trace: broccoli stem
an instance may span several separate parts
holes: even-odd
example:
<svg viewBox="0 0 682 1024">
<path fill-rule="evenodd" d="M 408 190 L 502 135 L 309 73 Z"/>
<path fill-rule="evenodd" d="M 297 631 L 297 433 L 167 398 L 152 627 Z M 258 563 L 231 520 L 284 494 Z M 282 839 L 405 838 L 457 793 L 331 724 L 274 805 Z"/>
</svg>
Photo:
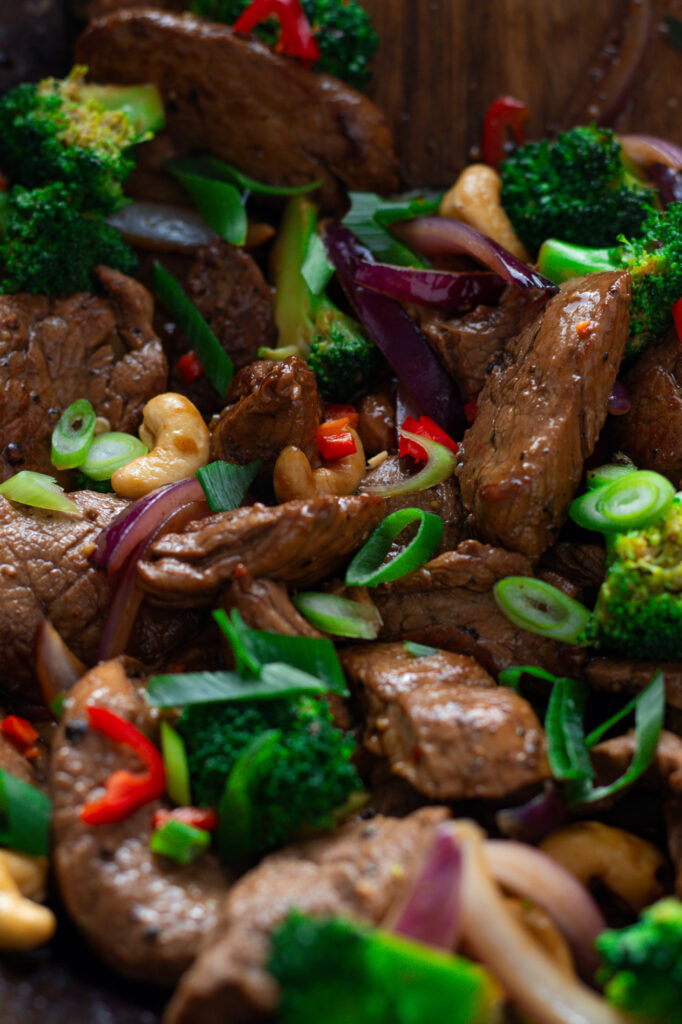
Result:
<svg viewBox="0 0 682 1024">
<path fill-rule="evenodd" d="M 610 248 L 588 248 L 548 238 L 541 247 L 538 258 L 538 270 L 556 284 L 560 284 L 579 275 L 619 269 L 618 250 Z"/>
<path fill-rule="evenodd" d="M 165 119 L 164 108 L 158 88 L 151 84 L 126 86 L 86 84 L 81 87 L 81 94 L 84 102 L 94 102 L 106 110 L 124 112 L 134 129 L 136 142 L 141 141 L 164 126 Z"/>
</svg>

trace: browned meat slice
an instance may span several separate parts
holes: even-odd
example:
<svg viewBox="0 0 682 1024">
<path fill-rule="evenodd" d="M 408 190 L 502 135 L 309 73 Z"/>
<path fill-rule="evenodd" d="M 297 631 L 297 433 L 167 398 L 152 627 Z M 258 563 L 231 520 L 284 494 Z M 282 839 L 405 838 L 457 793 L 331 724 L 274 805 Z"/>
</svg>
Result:
<svg viewBox="0 0 682 1024">
<path fill-rule="evenodd" d="M 599 544 L 577 544 L 562 541 L 550 548 L 542 557 L 537 568 L 538 576 L 553 583 L 552 576 L 561 577 L 573 586 L 573 596 L 582 602 L 592 607 L 596 599 L 598 591 L 605 577 L 605 547 Z"/>
<path fill-rule="evenodd" d="M 255 360 L 260 347 L 274 345 L 276 340 L 272 293 L 255 261 L 243 250 L 222 241 L 216 241 L 200 252 L 188 275 L 187 290 L 191 298 L 238 369 Z"/>
<path fill-rule="evenodd" d="M 682 350 L 676 332 L 672 331 L 658 343 L 647 349 L 623 379 L 631 400 L 631 408 L 628 414 L 612 418 L 611 428 L 614 445 L 630 457 L 639 468 L 654 470 L 668 477 L 676 487 L 682 485 Z"/>
<path fill-rule="evenodd" d="M 608 272 L 572 280 L 549 303 L 544 312 L 511 346 L 504 366 L 492 370 L 479 397 L 477 418 L 464 436 L 460 450 L 463 461 L 458 470 L 463 502 L 483 539 L 537 559 L 555 539 L 582 476 L 584 460 L 592 452 L 607 415 L 607 404 L 621 361 L 628 334 L 630 281 L 628 273 Z"/>
<path fill-rule="evenodd" d="M 550 771 L 545 752 L 542 728 L 528 702 L 506 687 L 501 687 L 470 657 L 442 651 L 428 656 L 414 657 L 402 643 L 376 644 L 350 648 L 342 653 L 342 662 L 352 687 L 359 692 L 365 711 L 364 744 L 373 753 L 387 758 L 393 771 L 430 799 L 446 801 L 473 798 L 501 798 L 549 777 Z"/>
<path fill-rule="evenodd" d="M 64 409 L 77 398 L 89 398 L 98 414 L 108 419 L 112 429 L 136 434 L 145 402 L 166 387 L 167 365 L 160 343 L 151 326 L 153 299 L 142 285 L 109 268 L 100 268 L 98 272 L 106 293 L 103 297 L 81 292 L 58 300 L 29 294 L 0 295 L 0 476 L 3 480 L 21 468 L 45 468 L 47 445 L 53 428 Z"/>
<path fill-rule="evenodd" d="M 491 590 L 498 580 L 511 575 L 531 575 L 531 564 L 524 556 L 488 546 L 474 540 L 465 540 L 454 551 L 443 554 L 408 576 L 377 588 L 372 596 L 384 619 L 380 637 L 384 640 L 409 639 L 469 655 L 495 676 L 504 668 L 514 665 L 536 665 L 558 674 L 578 671 L 585 654 L 581 651 L 517 628 L 498 609 Z"/>
<path fill-rule="evenodd" d="M 608 656 L 606 657 L 595 657 L 586 663 L 584 671 L 586 680 L 594 689 L 629 697 L 638 693 L 648 685 L 656 672 L 661 671 L 665 679 L 666 703 L 671 707 L 682 710 L 682 662 L 666 662 L 642 661 Z"/>
<path fill-rule="evenodd" d="M 438 552 L 452 550 L 465 535 L 465 517 L 461 502 L 458 483 L 456 477 L 452 476 L 439 484 L 415 493 L 393 496 L 386 499 L 386 509 L 387 515 L 402 508 L 417 508 L 438 514 L 444 521 L 444 531 Z M 387 486 L 408 477 L 408 473 L 404 471 L 398 454 L 389 457 L 375 469 L 368 472 L 363 478 L 358 489 L 362 493 L 366 486 Z"/>
<path fill-rule="evenodd" d="M 260 361 L 243 368 L 233 381 L 227 394 L 227 400 L 235 402 L 223 410 L 219 417 L 211 426 L 211 458 L 242 464 L 258 459 L 273 462 L 286 445 L 306 446 L 316 433 L 323 412 L 315 376 L 305 363 L 294 355 L 282 362 Z"/>
<path fill-rule="evenodd" d="M 507 345 L 538 313 L 547 299 L 536 292 L 528 293 L 509 287 L 497 307 L 480 306 L 460 316 L 450 318 L 439 312 L 422 307 L 411 306 L 410 312 L 417 320 L 426 337 L 457 384 L 465 402 L 475 399 L 483 387 L 489 368 L 500 358 Z"/>
<path fill-rule="evenodd" d="M 279 56 L 254 39 L 237 36 L 224 25 L 151 10 L 120 11 L 94 22 L 76 43 L 75 61 L 87 65 L 95 81 L 129 83 L 139 82 L 141 68 L 146 80 L 158 85 L 165 101 L 168 133 L 185 148 L 211 152 L 259 180 L 276 184 L 299 184 L 320 179 L 323 202 L 335 205 L 341 196 L 339 181 L 349 188 L 387 193 L 397 187 L 397 164 L 390 133 L 382 114 L 368 99 L 332 77 L 308 71 L 295 62 Z"/>
<path fill-rule="evenodd" d="M 296 845 L 268 857 L 232 889 L 223 908 L 217 928 L 190 970 L 182 979 L 166 1013 L 166 1024 L 244 1024 L 260 1021 L 275 1010 L 278 996 L 276 984 L 264 969 L 270 932 L 294 907 L 313 915 L 348 914 L 379 925 L 401 896 L 428 849 L 436 826 L 447 818 L 448 812 L 441 808 L 424 808 L 403 819 L 378 817 L 345 825 L 334 835 Z"/>
<path fill-rule="evenodd" d="M 361 495 L 347 497 L 325 496 L 308 500 L 295 500 L 273 507 L 258 504 L 215 515 L 189 526 L 183 534 L 169 534 L 159 539 L 152 547 L 149 559 L 139 564 L 138 573 L 142 586 L 158 600 L 180 606 L 208 603 L 232 578 L 238 565 L 242 563 L 251 574 L 298 586 L 312 585 L 327 578 L 342 566 L 384 516 L 384 499 Z"/>
<path fill-rule="evenodd" d="M 243 566 L 239 566 L 230 585 L 222 596 L 221 603 L 227 610 L 236 609 L 249 628 L 294 636 L 320 637 L 320 633 L 301 615 L 291 601 L 285 587 L 269 579 L 254 579 Z"/>
<path fill-rule="evenodd" d="M 371 457 L 383 451 L 393 452 L 397 450 L 395 400 L 388 391 L 383 390 L 366 395 L 362 398 L 358 406 L 359 416 L 357 430 L 367 456 Z"/>
<path fill-rule="evenodd" d="M 102 795 L 102 783 L 116 770 L 140 771 L 140 761 L 129 751 L 87 726 L 86 705 L 101 706 L 131 721 L 147 735 L 153 735 L 153 717 L 140 694 L 138 681 L 128 679 L 122 659 L 101 664 L 81 679 L 70 693 L 53 748 L 51 783 L 53 803 L 54 866 L 61 895 L 73 920 L 104 959 L 121 974 L 158 984 L 172 985 L 196 955 L 201 940 L 212 928 L 229 879 L 209 854 L 187 867 L 154 855 L 149 848 L 153 814 L 162 805 L 156 800 L 118 824 L 89 826 L 79 819 L 83 804 Z"/>
</svg>

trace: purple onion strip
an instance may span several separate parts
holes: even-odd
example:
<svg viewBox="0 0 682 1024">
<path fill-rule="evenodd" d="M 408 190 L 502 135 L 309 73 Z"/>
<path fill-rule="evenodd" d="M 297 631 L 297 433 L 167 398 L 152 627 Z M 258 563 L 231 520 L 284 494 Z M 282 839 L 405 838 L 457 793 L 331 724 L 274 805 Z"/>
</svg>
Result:
<svg viewBox="0 0 682 1024">
<path fill-rule="evenodd" d="M 661 163 L 654 163 L 647 168 L 647 176 L 658 191 L 663 206 L 667 207 L 670 203 L 682 201 L 682 170 L 675 170 Z"/>
<path fill-rule="evenodd" d="M 616 381 L 614 385 L 608 400 L 607 407 L 608 413 L 614 416 L 626 415 L 631 410 L 631 400 L 628 391 L 620 381 Z"/>
<path fill-rule="evenodd" d="M 676 171 L 682 169 L 682 147 L 668 140 L 653 136 L 640 134 L 628 134 L 618 136 L 625 152 L 630 159 L 639 166 L 647 168 L 653 163 L 661 163 Z"/>
<path fill-rule="evenodd" d="M 550 832 L 566 823 L 568 816 L 565 804 L 554 785 L 547 784 L 544 791 L 523 804 L 515 807 L 503 809 L 497 812 L 495 819 L 498 828 L 504 837 L 532 843 L 539 841 Z"/>
<path fill-rule="evenodd" d="M 403 302 L 410 302 L 455 313 L 462 312 L 481 304 L 496 306 L 508 283 L 497 275 L 489 272 L 452 272 L 427 269 L 397 267 L 380 263 L 374 264 L 362 263 L 356 268 L 355 283 Z"/>
<path fill-rule="evenodd" d="M 462 863 L 461 848 L 448 825 L 442 825 L 437 830 L 424 862 L 398 918 L 391 930 L 397 934 L 445 950 L 451 950 L 455 948 L 459 933 L 459 916 Z"/>
</svg>

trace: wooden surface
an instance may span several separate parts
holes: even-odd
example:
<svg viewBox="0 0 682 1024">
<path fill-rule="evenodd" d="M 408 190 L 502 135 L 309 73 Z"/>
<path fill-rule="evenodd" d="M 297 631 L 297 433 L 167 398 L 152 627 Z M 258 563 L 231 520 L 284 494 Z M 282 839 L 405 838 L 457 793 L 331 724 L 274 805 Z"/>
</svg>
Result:
<svg viewBox="0 0 682 1024">
<path fill-rule="evenodd" d="M 592 106 L 599 107 L 600 84 L 592 80 L 609 36 L 637 27 L 636 20 L 648 18 L 645 51 L 629 101 L 615 123 L 619 129 L 664 135 L 682 143 L 682 51 L 671 45 L 664 27 L 667 13 L 682 19 L 682 0 L 544 0 L 362 0 L 381 37 L 370 94 L 389 115 L 394 127 L 406 185 L 448 185 L 479 144 L 482 117 L 489 102 L 501 93 L 509 93 L 531 105 L 530 138 L 589 118 Z M 611 63 L 612 82 L 628 61 L 617 61 L 626 40 L 614 38 L 610 49 L 617 59 Z"/>
</svg>

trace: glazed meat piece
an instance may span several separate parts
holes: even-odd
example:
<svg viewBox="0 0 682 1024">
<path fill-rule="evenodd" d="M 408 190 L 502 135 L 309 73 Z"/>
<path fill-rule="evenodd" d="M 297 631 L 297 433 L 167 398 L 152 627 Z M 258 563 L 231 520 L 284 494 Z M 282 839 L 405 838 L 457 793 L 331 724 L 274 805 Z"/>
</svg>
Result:
<svg viewBox="0 0 682 1024">
<path fill-rule="evenodd" d="M 79 819 L 83 804 L 102 795 L 102 784 L 116 770 L 140 771 L 139 758 L 87 725 L 86 705 L 103 707 L 130 721 L 149 736 L 154 732 L 153 718 L 139 691 L 139 680 L 129 679 L 121 659 L 100 664 L 80 680 L 69 694 L 54 745 L 50 777 L 53 803 L 54 866 L 61 896 L 72 918 L 105 961 L 124 975 L 160 985 L 172 985 L 196 955 L 201 939 L 212 929 L 229 880 L 210 854 L 205 854 L 192 865 L 184 866 L 154 855 L 149 848 L 153 814 L 162 805 L 156 800 L 117 824 L 88 826 Z"/>
<path fill-rule="evenodd" d="M 272 294 L 258 266 L 249 254 L 236 246 L 217 240 L 200 252 L 187 277 L 187 292 L 238 369 L 255 360 L 260 346 L 274 346 L 276 340 Z"/>
<path fill-rule="evenodd" d="M 119 11 L 93 23 L 75 44 L 75 62 L 87 65 L 95 82 L 138 83 L 141 72 L 161 90 L 165 102 L 167 131 L 184 149 L 210 152 L 257 179 L 275 184 L 300 184 L 321 179 L 320 193 L 326 206 L 339 204 L 342 194 L 339 181 L 349 188 L 386 193 L 397 188 L 397 166 L 391 135 L 382 114 L 368 99 L 335 78 L 304 69 L 299 63 L 280 56 L 252 38 L 240 37 L 221 24 L 150 10 Z"/>
<path fill-rule="evenodd" d="M 541 726 L 528 702 L 506 687 L 500 687 L 471 657 L 440 651 L 430 656 L 414 657 L 402 643 L 376 644 L 346 649 L 341 659 L 352 689 L 358 693 L 365 709 L 364 744 L 372 753 L 387 758 L 393 771 L 430 799 L 446 801 L 474 798 L 499 799 L 550 776 Z"/>
<path fill-rule="evenodd" d="M 444 808 L 424 808 L 404 819 L 380 818 L 346 824 L 333 835 L 299 844 L 269 856 L 230 891 L 214 933 L 178 987 L 165 1015 L 166 1024 L 242 1024 L 259 1021 L 274 1011 L 278 998 L 276 984 L 264 969 L 270 932 L 294 907 L 313 915 L 346 914 L 379 925 L 404 891 L 431 843 L 435 827 L 449 816 Z"/>
<path fill-rule="evenodd" d="M 503 366 L 492 370 L 479 397 L 477 419 L 465 434 L 460 449 L 462 462 L 457 470 L 465 509 L 471 514 L 478 534 L 485 540 L 537 559 L 556 539 L 582 475 L 584 462 L 593 450 L 607 415 L 607 403 L 619 368 L 628 334 L 630 281 L 628 273 L 608 272 L 575 279 L 550 300 L 543 314 L 516 339 Z"/>
<path fill-rule="evenodd" d="M 53 472 L 49 467 L 48 443 L 52 431 L 63 410 L 77 398 L 89 398 L 98 415 L 108 418 L 112 430 L 136 433 L 146 401 L 166 388 L 167 365 L 160 342 L 152 328 L 153 299 L 143 286 L 115 270 L 102 267 L 97 272 L 106 293 L 101 296 L 82 292 L 58 299 L 26 294 L 0 295 L 0 477 L 4 479 L 21 469 L 32 468 Z"/>
<path fill-rule="evenodd" d="M 363 396 L 358 406 L 359 418 L 357 430 L 367 456 L 371 457 L 382 451 L 394 452 L 397 448 L 396 431 L 396 417 L 395 402 L 388 391 L 380 391 Z"/>
<path fill-rule="evenodd" d="M 263 360 L 244 367 L 233 381 L 227 394 L 227 400 L 235 403 L 226 407 L 211 427 L 211 459 L 243 464 L 259 459 L 272 463 L 286 445 L 306 446 L 314 437 L 322 416 L 322 407 L 315 376 L 305 363 L 294 355 L 284 361 L 276 362 Z"/>
<path fill-rule="evenodd" d="M 643 690 L 651 681 L 656 672 L 660 671 L 664 675 L 666 694 L 666 702 L 668 706 L 682 710 L 682 662 L 662 662 L 626 659 L 613 656 L 593 657 L 585 664 L 584 676 L 592 688 L 610 693 L 625 698 L 629 698 Z"/>
<path fill-rule="evenodd" d="M 538 564 L 537 571 L 539 576 L 551 582 L 551 575 L 555 575 L 568 581 L 573 587 L 573 596 L 582 602 L 592 607 L 596 599 L 598 591 L 605 577 L 605 549 L 603 545 L 570 543 L 562 541 L 556 544 L 545 553 Z"/>
<path fill-rule="evenodd" d="M 286 635 L 316 637 L 320 636 L 319 632 L 301 615 L 291 601 L 285 588 L 282 584 L 266 579 L 254 579 L 244 566 L 238 566 L 235 571 L 233 580 L 222 596 L 221 603 L 226 610 L 236 609 L 239 613 L 247 626 L 253 629 L 268 631 Z"/>
<path fill-rule="evenodd" d="M 493 675 L 512 665 L 532 664 L 561 675 L 578 671 L 584 656 L 583 651 L 515 627 L 498 609 L 491 590 L 498 580 L 511 575 L 532 575 L 531 564 L 524 556 L 488 546 L 474 540 L 465 540 L 453 551 L 441 555 L 410 575 L 379 587 L 372 596 L 383 618 L 380 640 L 410 639 L 471 656 Z"/>
<path fill-rule="evenodd" d="M 664 339 L 648 348 L 624 377 L 623 381 L 631 400 L 631 409 L 626 415 L 611 418 L 612 438 L 615 447 L 621 450 L 633 460 L 638 468 L 656 471 L 668 477 L 676 487 L 682 486 L 682 350 L 676 332 L 672 330 Z"/>
<path fill-rule="evenodd" d="M 528 293 L 509 287 L 497 307 L 479 306 L 461 316 L 449 318 L 443 313 L 422 307 L 412 306 L 409 311 L 417 320 L 424 334 L 459 387 L 463 400 L 470 401 L 476 398 L 483 386 L 490 366 L 500 358 L 508 343 L 530 322 L 535 318 L 546 302 L 546 297 L 534 291 Z"/>
<path fill-rule="evenodd" d="M 341 567 L 384 516 L 384 499 L 361 495 L 347 497 L 325 496 L 312 499 L 291 501 L 271 508 L 259 504 L 216 515 L 189 525 L 183 534 L 168 534 L 153 544 L 149 559 L 139 563 L 138 577 L 143 587 L 159 601 L 184 607 L 210 602 L 233 577 L 238 566 L 242 563 L 251 574 L 301 587 L 321 582 Z"/>
</svg>

